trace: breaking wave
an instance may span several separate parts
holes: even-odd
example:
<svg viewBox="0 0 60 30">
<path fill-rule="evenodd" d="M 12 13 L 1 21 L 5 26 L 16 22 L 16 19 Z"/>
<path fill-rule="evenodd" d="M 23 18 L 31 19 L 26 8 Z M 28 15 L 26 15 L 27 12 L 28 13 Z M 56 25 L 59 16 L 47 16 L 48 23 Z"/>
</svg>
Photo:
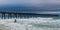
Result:
<svg viewBox="0 0 60 30">
<path fill-rule="evenodd" d="M 16 18 L 18 19 L 14 18 L 15 19 L 3 19 L 3 22 L 6 22 L 1 24 L 6 24 L 4 25 L 14 27 L 17 29 L 15 30 L 60 30 L 60 19 L 47 18 L 44 18 L 39 17 L 35 18 Z M 15 22 L 14 24 L 14 20 L 16 19 L 16 24 Z"/>
</svg>

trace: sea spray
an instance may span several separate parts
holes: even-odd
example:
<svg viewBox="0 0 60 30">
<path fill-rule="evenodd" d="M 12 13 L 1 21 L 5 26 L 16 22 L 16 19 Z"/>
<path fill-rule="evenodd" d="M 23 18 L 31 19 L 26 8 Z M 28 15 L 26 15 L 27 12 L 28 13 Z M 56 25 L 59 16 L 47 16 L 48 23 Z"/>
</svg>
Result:
<svg viewBox="0 0 60 30">
<path fill-rule="evenodd" d="M 18 21 L 15 23 L 14 22 L 15 19 L 7 19 L 3 20 L 1 19 L 0 21 L 3 21 L 0 23 L 2 23 L 6 26 L 13 27 L 11 28 L 16 28 L 16 30 L 60 30 L 60 19 L 55 19 L 55 20 L 52 18 L 43 18 L 40 17 L 36 18 L 19 18 L 21 19 L 17 18 L 16 20 Z M 6 23 L 3 23 L 4 22 Z"/>
</svg>

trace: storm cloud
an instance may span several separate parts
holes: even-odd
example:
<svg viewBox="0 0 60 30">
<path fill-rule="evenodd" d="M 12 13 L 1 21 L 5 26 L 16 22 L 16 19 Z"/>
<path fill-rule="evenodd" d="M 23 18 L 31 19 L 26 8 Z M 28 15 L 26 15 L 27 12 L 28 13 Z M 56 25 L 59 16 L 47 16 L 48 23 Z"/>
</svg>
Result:
<svg viewBox="0 0 60 30">
<path fill-rule="evenodd" d="M 42 5 L 46 4 L 44 5 L 49 4 L 59 4 L 60 2 L 60 0 L 0 0 L 0 5 L 8 4 L 12 4 L 10 5 L 15 4 L 28 4 L 37 6 L 38 4 L 38 6 Z"/>
<path fill-rule="evenodd" d="M 38 10 L 38 11 L 35 11 L 35 12 L 40 13 L 40 11 L 39 10 L 56 10 L 56 11 L 54 12 L 55 13 L 57 10 L 60 11 L 60 0 L 0 0 L 0 7 L 2 5 L 4 6 L 4 5 L 22 5 L 25 6 L 26 5 L 26 6 L 32 6 L 36 8 L 31 8 L 32 10 L 30 10 L 32 12 L 32 10 L 34 11 L 34 10 Z M 43 12 L 45 13 L 44 11 Z M 48 13 L 46 12 L 46 13 Z M 25 11 L 24 12 L 25 12 Z M 29 11 L 28 11 L 29 12 Z M 59 12 L 58 13 L 59 13 Z"/>
</svg>

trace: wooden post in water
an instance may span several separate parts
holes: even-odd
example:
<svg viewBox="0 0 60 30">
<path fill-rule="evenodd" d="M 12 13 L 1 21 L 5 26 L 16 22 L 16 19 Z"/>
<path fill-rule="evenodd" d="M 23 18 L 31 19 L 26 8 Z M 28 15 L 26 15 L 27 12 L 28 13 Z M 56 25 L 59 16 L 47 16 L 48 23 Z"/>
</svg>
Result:
<svg viewBox="0 0 60 30">
<path fill-rule="evenodd" d="M 2 19 L 5 19 L 5 13 L 2 13 Z"/>
<path fill-rule="evenodd" d="M 16 13 L 14 13 L 15 18 L 18 18 L 18 14 Z"/>
<path fill-rule="evenodd" d="M 3 18 L 3 12 L 2 14 L 2 20 Z"/>
<path fill-rule="evenodd" d="M 12 17 L 11 13 L 8 13 L 8 19 L 11 18 L 12 18 Z"/>
<path fill-rule="evenodd" d="M 6 17 L 5 16 L 5 12 L 3 15 L 4 15 L 4 20 Z"/>
<path fill-rule="evenodd" d="M 9 13 L 8 15 L 8 20 L 9 18 Z"/>
</svg>

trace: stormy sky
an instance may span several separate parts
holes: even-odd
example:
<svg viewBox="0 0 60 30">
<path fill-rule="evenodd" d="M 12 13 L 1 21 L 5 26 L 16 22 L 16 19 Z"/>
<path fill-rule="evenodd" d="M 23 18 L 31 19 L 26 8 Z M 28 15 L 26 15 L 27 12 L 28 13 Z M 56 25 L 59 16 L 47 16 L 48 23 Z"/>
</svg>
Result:
<svg viewBox="0 0 60 30">
<path fill-rule="evenodd" d="M 14 5 L 21 4 L 28 4 L 33 5 L 37 5 L 41 6 L 39 5 L 50 4 L 60 4 L 60 0 L 0 0 L 0 5 L 1 5 L 5 4 L 3 5 L 8 4 L 16 4 Z"/>
<path fill-rule="evenodd" d="M 59 13 L 60 13 L 59 11 L 58 13 L 59 10 L 60 11 L 60 0 L 0 0 L 0 6 L 10 5 L 8 6 L 13 5 L 17 6 L 20 5 L 28 7 L 35 7 L 36 9 L 37 10 L 53 10 L 57 11 L 58 14 Z M 39 13 L 41 11 L 36 11 L 34 11 Z M 34 10 L 36 10 L 34 8 L 30 8 Z M 31 12 L 33 12 L 32 10 Z M 56 12 L 53 12 L 55 13 L 56 13 Z M 44 13 L 44 12 L 43 11 L 43 13 Z"/>
</svg>

